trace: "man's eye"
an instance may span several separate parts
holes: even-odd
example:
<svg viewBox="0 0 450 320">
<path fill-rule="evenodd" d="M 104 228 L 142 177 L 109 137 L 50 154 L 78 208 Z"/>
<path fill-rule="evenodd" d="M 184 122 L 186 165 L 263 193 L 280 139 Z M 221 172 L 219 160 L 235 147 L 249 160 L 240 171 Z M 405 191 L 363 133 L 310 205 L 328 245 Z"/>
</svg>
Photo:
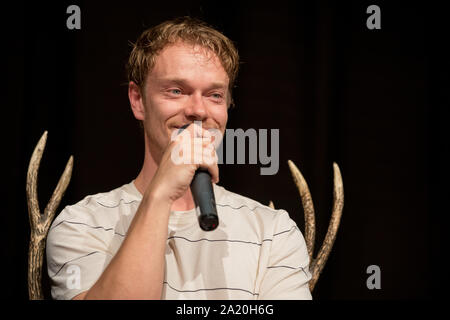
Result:
<svg viewBox="0 0 450 320">
<path fill-rule="evenodd" d="M 171 88 L 170 93 L 177 95 L 180 95 L 181 94 L 181 90 L 177 89 L 172 89 Z"/>
<path fill-rule="evenodd" d="M 212 97 L 216 99 L 221 99 L 222 97 L 222 95 L 218 93 L 214 93 L 213 95 L 212 93 Z"/>
</svg>

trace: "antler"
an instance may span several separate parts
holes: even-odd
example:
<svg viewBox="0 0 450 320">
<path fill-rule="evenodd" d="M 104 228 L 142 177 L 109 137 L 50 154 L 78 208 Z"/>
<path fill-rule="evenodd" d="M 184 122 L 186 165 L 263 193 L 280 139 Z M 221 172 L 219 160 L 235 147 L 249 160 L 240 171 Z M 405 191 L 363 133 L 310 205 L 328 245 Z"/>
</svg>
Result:
<svg viewBox="0 0 450 320">
<path fill-rule="evenodd" d="M 315 237 L 315 219 L 314 208 L 311 195 L 307 184 L 300 171 L 291 160 L 287 160 L 295 182 L 300 194 L 305 216 L 305 239 L 310 260 L 310 271 L 312 275 L 312 278 L 309 283 L 310 289 L 312 292 L 327 260 L 335 240 L 341 219 L 344 200 L 343 185 L 340 169 L 336 163 L 333 163 L 334 177 L 333 208 L 330 223 L 324 240 L 316 258 L 313 258 Z"/>
<path fill-rule="evenodd" d="M 340 170 L 337 164 L 333 162 L 334 176 L 333 209 L 332 215 L 326 236 L 316 258 L 313 257 L 315 240 L 315 216 L 312 198 L 307 184 L 303 176 L 300 171 L 291 160 L 288 160 L 288 164 L 294 180 L 300 194 L 305 217 L 305 240 L 310 260 L 310 266 L 309 266 L 312 277 L 309 283 L 310 291 L 312 292 L 327 260 L 333 246 L 339 226 L 343 208 L 344 201 L 343 184 Z M 273 202 L 270 200 L 269 207 L 274 208 Z"/>
<path fill-rule="evenodd" d="M 42 277 L 42 265 L 45 246 L 45 241 L 49 229 L 55 215 L 56 210 L 66 190 L 71 178 L 73 163 L 73 156 L 70 156 L 63 173 L 42 215 L 39 208 L 37 189 L 37 179 L 39 167 L 43 152 L 45 148 L 47 137 L 47 131 L 45 131 L 36 146 L 30 160 L 27 175 L 26 191 L 27 195 L 28 209 L 31 231 L 29 248 L 28 277 L 28 282 L 29 298 L 32 300 L 41 300 L 44 298 L 41 285 Z"/>
</svg>

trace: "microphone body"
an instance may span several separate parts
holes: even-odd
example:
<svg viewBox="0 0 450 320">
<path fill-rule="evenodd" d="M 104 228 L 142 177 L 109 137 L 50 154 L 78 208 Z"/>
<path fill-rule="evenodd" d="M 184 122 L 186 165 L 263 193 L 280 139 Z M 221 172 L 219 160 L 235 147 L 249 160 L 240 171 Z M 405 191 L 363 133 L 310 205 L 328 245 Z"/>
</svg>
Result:
<svg viewBox="0 0 450 320">
<path fill-rule="evenodd" d="M 211 231 L 217 228 L 219 222 L 212 183 L 210 173 L 204 169 L 201 168 L 196 170 L 195 174 L 191 183 L 191 190 L 196 207 L 198 207 L 200 211 L 198 216 L 199 224 L 202 230 L 207 231 Z"/>
</svg>

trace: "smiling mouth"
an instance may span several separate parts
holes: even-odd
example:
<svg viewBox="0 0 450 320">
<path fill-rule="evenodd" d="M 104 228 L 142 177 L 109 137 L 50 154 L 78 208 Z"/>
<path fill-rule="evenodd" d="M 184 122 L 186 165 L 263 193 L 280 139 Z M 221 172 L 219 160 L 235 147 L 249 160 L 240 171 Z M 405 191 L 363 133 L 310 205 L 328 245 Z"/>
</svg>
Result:
<svg viewBox="0 0 450 320">
<path fill-rule="evenodd" d="M 174 129 L 178 130 L 182 129 L 180 130 L 183 130 L 189 126 L 190 124 L 189 122 L 188 124 L 173 126 Z"/>
<path fill-rule="evenodd" d="M 189 123 L 187 124 L 182 125 L 178 125 L 172 126 L 173 129 L 172 130 L 177 132 L 177 136 L 178 135 L 186 128 L 191 124 Z"/>
<path fill-rule="evenodd" d="M 180 132 L 185 129 L 190 125 L 193 123 L 188 123 L 180 126 L 176 125 L 178 126 L 174 126 L 172 127 L 176 130 L 180 130 Z M 205 130 L 209 130 L 211 129 L 216 130 L 219 128 L 210 127 L 212 128 L 207 128 L 202 126 L 203 129 Z"/>
</svg>

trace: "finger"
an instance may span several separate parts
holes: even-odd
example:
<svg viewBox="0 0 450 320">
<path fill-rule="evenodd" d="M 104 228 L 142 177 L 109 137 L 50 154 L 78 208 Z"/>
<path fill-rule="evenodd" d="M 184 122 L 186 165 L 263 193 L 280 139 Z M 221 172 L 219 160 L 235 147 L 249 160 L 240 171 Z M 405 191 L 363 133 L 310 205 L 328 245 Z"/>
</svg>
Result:
<svg viewBox="0 0 450 320">
<path fill-rule="evenodd" d="M 213 144 L 209 139 L 203 138 L 194 138 L 194 139 L 191 143 L 191 150 L 197 150 L 201 151 L 205 149 L 211 150 L 215 148 Z M 189 142 L 185 141 L 186 144 L 189 144 L 187 143 Z"/>
<path fill-rule="evenodd" d="M 211 181 L 214 183 L 218 183 L 219 181 L 219 171 L 218 166 L 217 164 L 213 164 L 209 165 L 205 163 L 202 163 L 198 166 L 204 169 L 208 170 L 211 176 Z"/>
<path fill-rule="evenodd" d="M 197 124 L 197 122 L 195 122 L 187 128 L 191 131 L 191 136 L 195 138 L 204 136 L 203 135 L 202 128 L 202 126 Z"/>
<path fill-rule="evenodd" d="M 200 154 L 204 157 L 216 157 L 217 155 L 216 149 L 215 148 L 213 144 L 209 143 L 210 144 L 202 144 L 204 145 L 194 144 L 192 150 L 195 155 L 196 153 Z"/>
<path fill-rule="evenodd" d="M 209 145 L 203 149 L 203 153 L 204 157 L 212 157 L 217 163 L 218 159 L 218 158 L 216 150 L 214 146 L 210 144 L 211 145 Z"/>
<path fill-rule="evenodd" d="M 202 153 L 198 152 L 194 154 L 194 164 L 198 165 L 200 167 L 208 168 L 212 166 L 217 166 L 218 161 L 218 157 L 204 150 L 203 151 Z"/>
<path fill-rule="evenodd" d="M 210 140 L 213 136 L 207 129 L 203 129 L 202 134 L 202 135 L 204 138 L 208 138 Z"/>
<path fill-rule="evenodd" d="M 191 148 L 194 163 L 199 163 L 201 162 L 203 157 L 203 153 L 206 148 L 201 140 L 202 139 L 196 139 L 192 144 L 192 150 Z"/>
<path fill-rule="evenodd" d="M 187 129 L 192 133 L 194 137 L 198 137 L 211 138 L 213 135 L 209 130 L 204 128 L 201 123 L 199 124 L 196 122 L 192 123 Z"/>
<path fill-rule="evenodd" d="M 201 146 L 205 146 L 209 144 L 212 144 L 212 138 L 211 136 L 207 137 L 191 137 L 188 132 L 180 135 L 176 137 L 175 141 L 179 143 L 187 144 L 191 144 L 192 146 L 195 144 Z"/>
<path fill-rule="evenodd" d="M 217 164 L 217 159 L 209 152 L 203 152 L 202 155 L 202 163 L 206 163 L 204 164 L 209 165 Z"/>
<path fill-rule="evenodd" d="M 202 158 L 207 155 L 210 157 L 216 157 L 216 153 L 215 146 L 208 139 L 204 138 L 195 138 L 191 140 L 189 136 L 185 136 L 179 139 L 178 145 L 173 150 L 181 150 L 180 154 L 176 154 L 177 157 L 182 156 L 187 157 L 184 163 L 197 164 L 202 162 Z"/>
<path fill-rule="evenodd" d="M 202 139 L 202 137 L 205 142 L 213 143 L 216 139 L 216 138 L 213 133 L 214 133 L 215 133 L 216 129 L 205 129 L 200 125 L 193 123 L 186 127 L 178 130 L 178 136 L 183 135 L 188 142 L 188 138 L 196 139 L 198 138 Z M 209 130 L 214 130 L 212 134 Z M 181 137 L 180 140 L 181 142 Z M 174 140 L 176 139 L 171 139 Z"/>
</svg>

